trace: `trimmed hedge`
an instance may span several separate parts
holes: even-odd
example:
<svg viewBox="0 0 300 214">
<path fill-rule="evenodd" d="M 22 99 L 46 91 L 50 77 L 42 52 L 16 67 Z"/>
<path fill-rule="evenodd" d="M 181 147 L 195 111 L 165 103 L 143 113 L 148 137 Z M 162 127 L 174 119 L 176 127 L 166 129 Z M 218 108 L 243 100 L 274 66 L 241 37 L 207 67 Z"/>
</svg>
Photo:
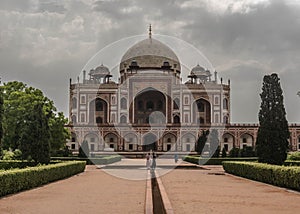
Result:
<svg viewBox="0 0 300 214">
<path fill-rule="evenodd" d="M 80 161 L 86 161 L 86 164 L 89 165 L 105 165 L 113 163 L 120 161 L 122 160 L 121 156 L 117 155 L 112 155 L 110 156 L 105 156 L 100 158 L 96 158 L 92 157 L 88 158 L 70 157 L 52 157 L 51 160 L 69 161 L 79 160 Z"/>
<path fill-rule="evenodd" d="M 222 162 L 225 161 L 256 161 L 258 160 L 257 157 L 238 158 L 203 158 L 196 156 L 186 156 L 182 157 L 183 160 L 188 162 L 200 165 L 222 165 Z"/>
<path fill-rule="evenodd" d="M 300 161 L 298 160 L 299 161 L 293 160 L 286 160 L 284 163 L 285 166 L 300 166 Z"/>
<path fill-rule="evenodd" d="M 44 184 L 71 176 L 84 171 L 86 163 L 83 161 L 71 161 L 65 162 L 55 164 L 47 165 L 43 165 L 34 167 L 30 167 L 22 169 L 15 169 L 3 171 L 0 172 L 0 197 L 5 195 L 10 194 L 40 186 Z"/>
<path fill-rule="evenodd" d="M 232 174 L 250 179 L 270 184 L 282 187 L 284 187 L 300 191 L 300 167 L 279 166 L 260 163 L 239 162 L 231 161 L 223 161 L 223 167 L 226 172 Z"/>
<path fill-rule="evenodd" d="M 0 160 L 0 169 L 2 170 L 6 170 L 15 168 L 19 168 L 32 167 L 36 165 L 36 163 L 34 162 L 23 161 L 15 160 Z"/>
<path fill-rule="evenodd" d="M 287 158 L 289 160 L 295 160 L 300 161 L 300 152 L 293 152 L 289 154 Z"/>
</svg>

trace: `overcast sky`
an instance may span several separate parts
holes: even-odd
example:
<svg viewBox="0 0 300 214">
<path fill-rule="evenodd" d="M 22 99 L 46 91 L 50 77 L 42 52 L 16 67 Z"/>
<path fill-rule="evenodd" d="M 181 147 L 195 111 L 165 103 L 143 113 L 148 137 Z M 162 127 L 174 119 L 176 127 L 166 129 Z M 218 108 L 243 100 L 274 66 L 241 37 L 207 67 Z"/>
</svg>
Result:
<svg viewBox="0 0 300 214">
<path fill-rule="evenodd" d="M 232 122 L 256 122 L 260 103 L 260 94 L 263 75 L 274 72 L 279 73 L 285 97 L 285 104 L 289 122 L 300 122 L 300 98 L 296 95 L 300 88 L 299 84 L 300 76 L 300 1 L 296 0 L 195 0 L 104 0 L 100 1 L 90 0 L 0 0 L 0 76 L 3 82 L 15 80 L 22 81 L 30 85 L 41 89 L 48 97 L 54 101 L 59 110 L 68 115 L 68 90 L 69 78 L 76 79 L 86 63 L 94 54 L 107 45 L 123 38 L 147 33 L 147 28 L 150 22 L 153 27 L 153 33 L 177 37 L 195 46 L 206 56 L 224 79 L 231 78 L 231 94 Z"/>
</svg>

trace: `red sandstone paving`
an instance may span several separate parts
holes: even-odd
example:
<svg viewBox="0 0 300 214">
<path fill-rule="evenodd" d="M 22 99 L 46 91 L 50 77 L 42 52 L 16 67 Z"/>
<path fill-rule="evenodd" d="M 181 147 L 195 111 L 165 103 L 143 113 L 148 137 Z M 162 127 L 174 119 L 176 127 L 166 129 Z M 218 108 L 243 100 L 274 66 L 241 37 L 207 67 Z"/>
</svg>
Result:
<svg viewBox="0 0 300 214">
<path fill-rule="evenodd" d="M 300 194 L 286 191 L 286 190 L 261 183 L 248 180 L 228 175 L 210 175 L 210 173 L 223 171 L 220 167 L 207 167 L 213 170 L 183 170 L 177 169 L 161 177 L 163 183 L 176 214 L 177 213 L 288 213 L 298 213 L 300 209 Z M 146 182 L 144 180 L 140 181 L 131 181 L 114 177 L 92 166 L 88 166 L 85 172 L 73 177 L 34 189 L 0 199 L 0 213 L 44 214 L 53 213 L 57 214 L 64 213 L 144 213 L 144 206 Z"/>
<path fill-rule="evenodd" d="M 284 189 L 261 183 L 229 175 L 211 175 L 211 173 L 215 171 L 219 172 L 223 170 L 215 166 L 212 170 L 175 170 L 161 177 L 163 183 L 175 213 L 252 213 L 291 213 L 295 214 L 300 212 L 300 194 L 297 192 L 291 192 Z"/>
<path fill-rule="evenodd" d="M 55 182 L 32 190 L 26 191 L 0 199 L 0 213 L 25 214 L 59 214 L 106 213 L 143 213 L 144 209 L 146 182 L 145 180 L 139 181 L 133 181 L 117 178 L 107 174 L 93 166 L 88 166 L 85 172 L 67 179 Z"/>
</svg>

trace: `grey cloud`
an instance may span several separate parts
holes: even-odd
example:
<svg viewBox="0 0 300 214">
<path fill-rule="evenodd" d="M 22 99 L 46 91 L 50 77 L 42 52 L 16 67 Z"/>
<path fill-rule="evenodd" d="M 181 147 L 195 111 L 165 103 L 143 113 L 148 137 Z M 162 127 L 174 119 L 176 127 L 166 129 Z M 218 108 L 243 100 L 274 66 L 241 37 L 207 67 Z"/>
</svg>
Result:
<svg viewBox="0 0 300 214">
<path fill-rule="evenodd" d="M 0 3 L 0 8 L 1 10 L 18 11 L 31 11 L 32 7 L 32 2 L 29 0 L 1 0 Z"/>
<path fill-rule="evenodd" d="M 258 122 L 258 111 L 260 103 L 260 99 L 259 94 L 261 90 L 262 79 L 264 74 L 261 70 L 261 68 L 254 65 L 249 64 L 245 64 L 234 67 L 229 70 L 221 72 L 220 75 L 223 78 L 225 84 L 229 78 L 231 81 L 231 102 L 232 118 L 232 122 Z"/>
<path fill-rule="evenodd" d="M 45 11 L 52 13 L 50 12 L 61 13 L 65 13 L 67 11 L 65 7 L 61 4 L 63 3 L 59 3 L 59 1 L 49 0 L 39 0 L 37 12 L 47 12 Z"/>
<path fill-rule="evenodd" d="M 286 97 L 285 101 L 289 119 L 293 121 L 300 121 L 300 116 L 297 112 L 300 106 L 300 99 L 294 96 L 300 89 L 296 80 L 300 78 L 299 72 L 300 62 L 300 10 L 299 5 L 291 5 L 282 0 L 274 0 L 267 4 L 250 4 L 239 12 L 234 11 L 233 2 L 221 13 L 209 10 L 206 4 L 211 1 L 202 1 L 156 0 L 151 1 L 141 0 L 115 0 L 91 1 L 83 0 L 61 1 L 47 0 L 35 1 L 4 0 L 0 2 L 2 18 L 0 22 L 0 70 L 3 80 L 17 79 L 38 86 L 53 98 L 60 109 L 67 113 L 67 97 L 68 77 L 75 79 L 88 59 L 101 48 L 119 39 L 130 36 L 147 33 L 148 24 L 152 23 L 154 33 L 176 36 L 194 45 L 204 53 L 226 80 L 230 77 L 232 85 L 232 114 L 233 121 L 242 122 L 253 122 L 257 120 L 257 112 L 259 105 L 259 95 L 262 77 L 265 73 L 279 72 Z M 182 7 L 186 3 L 190 3 L 190 7 Z M 57 90 L 65 94 L 58 96 Z"/>
<path fill-rule="evenodd" d="M 213 43 L 213 47 L 220 49 L 231 55 L 249 57 L 249 54 L 256 58 L 267 58 L 269 59 L 274 57 L 278 58 L 285 57 L 295 51 L 300 51 L 300 23 L 298 22 L 300 15 L 295 13 L 295 11 L 283 2 L 275 1 L 275 2 L 266 7 L 259 7 L 255 10 L 247 14 L 227 13 L 217 19 L 210 14 L 206 14 L 206 19 L 197 21 L 186 27 L 189 33 L 191 32 L 190 38 L 194 41 L 205 44 L 206 42 Z M 198 31 L 192 29 L 199 29 Z"/>
<path fill-rule="evenodd" d="M 131 11 L 126 12 L 126 9 L 130 10 L 129 9 L 134 7 L 133 1 L 126 1 L 119 0 L 115 1 L 98 1 L 94 3 L 93 10 L 99 12 L 100 12 L 113 19 L 121 21 L 121 20 L 125 18 L 130 18 L 137 17 L 142 14 L 141 13 L 140 11 Z"/>
</svg>

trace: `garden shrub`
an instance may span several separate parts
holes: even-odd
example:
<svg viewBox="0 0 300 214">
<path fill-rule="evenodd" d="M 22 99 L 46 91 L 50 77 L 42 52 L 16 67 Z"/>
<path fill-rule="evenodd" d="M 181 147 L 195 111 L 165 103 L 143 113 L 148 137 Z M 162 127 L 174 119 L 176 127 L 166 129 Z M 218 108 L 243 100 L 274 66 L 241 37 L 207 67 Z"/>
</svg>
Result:
<svg viewBox="0 0 300 214">
<path fill-rule="evenodd" d="M 284 163 L 285 166 L 300 166 L 300 160 L 286 160 Z"/>
<path fill-rule="evenodd" d="M 233 147 L 229 152 L 229 157 L 239 157 L 240 155 L 240 149 L 236 147 Z"/>
<path fill-rule="evenodd" d="M 3 155 L 2 159 L 5 160 L 13 160 L 14 158 L 14 153 L 11 151 L 7 150 L 3 150 Z"/>
<path fill-rule="evenodd" d="M 253 151 L 253 147 L 249 146 L 246 146 L 242 148 L 239 153 L 241 157 L 255 157 L 256 155 L 254 149 Z"/>
<path fill-rule="evenodd" d="M 51 160 L 56 160 L 67 161 L 75 160 L 86 161 L 86 164 L 89 165 L 104 165 L 114 163 L 120 161 L 122 159 L 120 155 L 109 155 L 111 156 L 97 157 L 86 158 L 74 157 L 52 157 Z"/>
<path fill-rule="evenodd" d="M 9 194 L 15 193 L 24 190 L 36 187 L 54 181 L 65 178 L 84 171 L 86 163 L 83 161 L 70 161 L 68 162 L 63 162 L 55 164 L 47 165 L 42 165 L 34 167 L 30 167 L 22 169 L 15 169 L 3 171 L 0 172 L 0 197 Z"/>
<path fill-rule="evenodd" d="M 288 155 L 288 160 L 296 160 L 300 161 L 300 152 L 294 152 Z"/>
<path fill-rule="evenodd" d="M 270 184 L 282 187 L 290 188 L 291 189 L 300 190 L 300 167 L 294 166 L 282 166 L 266 164 L 262 163 L 229 161 L 223 161 L 223 167 L 226 172 L 232 174 L 250 179 Z"/>
<path fill-rule="evenodd" d="M 226 158 L 227 157 L 227 153 L 225 147 L 223 147 L 221 156 L 222 158 Z"/>
<path fill-rule="evenodd" d="M 2 153 L 2 159 L 5 160 L 21 160 L 22 153 L 21 150 L 17 149 L 13 151 L 7 150 L 3 150 Z"/>
<path fill-rule="evenodd" d="M 36 163 L 34 162 L 27 161 L 11 160 L 0 160 L 0 170 L 6 170 L 16 168 L 20 168 L 31 167 L 36 166 Z"/>
<path fill-rule="evenodd" d="M 52 150 L 51 153 L 51 157 L 68 157 L 72 155 L 72 153 L 68 146 L 65 146 L 64 148 L 57 150 Z"/>
<path fill-rule="evenodd" d="M 222 162 L 225 161 L 257 161 L 257 159 L 256 157 L 240 158 L 204 158 L 193 156 L 184 156 L 182 159 L 185 161 L 196 164 L 203 165 L 222 165 Z"/>
</svg>

